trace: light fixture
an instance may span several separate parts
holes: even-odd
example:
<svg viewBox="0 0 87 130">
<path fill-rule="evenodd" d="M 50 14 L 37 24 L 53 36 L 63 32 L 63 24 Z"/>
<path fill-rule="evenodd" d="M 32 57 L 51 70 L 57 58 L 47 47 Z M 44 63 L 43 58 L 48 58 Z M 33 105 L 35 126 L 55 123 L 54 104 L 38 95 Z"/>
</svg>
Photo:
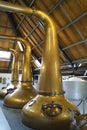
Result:
<svg viewBox="0 0 87 130">
<path fill-rule="evenodd" d="M 35 66 L 41 67 L 41 63 L 37 60 L 36 60 L 33 62 L 37 65 Z"/>
<path fill-rule="evenodd" d="M 81 63 L 77 66 L 80 67 L 82 64 Z"/>
<path fill-rule="evenodd" d="M 23 48 L 20 41 L 17 41 L 18 44 L 21 51 L 23 52 Z"/>
</svg>

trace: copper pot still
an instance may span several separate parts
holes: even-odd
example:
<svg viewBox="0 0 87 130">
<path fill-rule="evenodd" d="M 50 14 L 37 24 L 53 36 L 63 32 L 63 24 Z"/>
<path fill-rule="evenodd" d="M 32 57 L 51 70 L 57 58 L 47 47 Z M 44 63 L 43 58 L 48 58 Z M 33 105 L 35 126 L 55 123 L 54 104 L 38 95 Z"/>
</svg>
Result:
<svg viewBox="0 0 87 130">
<path fill-rule="evenodd" d="M 9 50 L 9 52 L 10 50 L 13 55 L 12 67 L 11 80 L 11 81 L 10 85 L 5 88 L 2 88 L 0 91 L 0 98 L 4 98 L 7 94 L 14 91 L 17 87 L 19 82 L 18 79 L 19 71 L 19 67 L 18 54 L 14 49 L 10 48 Z"/>
<path fill-rule="evenodd" d="M 47 129 L 54 130 L 74 130 L 78 129 L 77 126 L 76 117 L 79 117 L 80 114 L 78 108 L 68 100 L 64 97 L 64 92 L 62 88 L 62 83 L 60 69 L 59 57 L 58 46 L 58 39 L 57 34 L 56 25 L 50 16 L 49 16 L 43 12 L 38 10 L 34 10 L 30 8 L 18 6 L 19 5 L 14 5 L 10 3 L 0 1 L 0 10 L 1 10 L 12 12 L 21 13 L 28 14 L 26 15 L 32 14 L 44 21 L 46 25 L 46 36 L 45 40 L 43 53 L 42 64 L 40 75 L 40 79 L 39 90 L 38 95 L 30 101 L 23 107 L 22 112 L 22 122 L 29 127 L 34 129 L 37 130 L 49 130 Z"/>
<path fill-rule="evenodd" d="M 8 107 L 20 109 L 21 108 L 30 100 L 34 97 L 36 96 L 36 94 L 35 90 L 32 85 L 32 80 L 31 65 L 30 63 L 31 59 L 31 48 L 29 44 L 28 42 L 27 44 L 27 41 L 20 37 L 14 37 L 10 36 L 0 35 L 0 39 L 4 40 L 19 41 L 24 45 L 24 59 L 23 63 L 22 76 L 21 84 L 18 84 L 17 88 L 14 92 L 10 93 L 9 94 L 5 96 L 4 101 L 4 105 Z M 13 76 L 14 77 L 16 76 L 17 72 L 18 71 L 13 71 L 15 72 Z"/>
</svg>

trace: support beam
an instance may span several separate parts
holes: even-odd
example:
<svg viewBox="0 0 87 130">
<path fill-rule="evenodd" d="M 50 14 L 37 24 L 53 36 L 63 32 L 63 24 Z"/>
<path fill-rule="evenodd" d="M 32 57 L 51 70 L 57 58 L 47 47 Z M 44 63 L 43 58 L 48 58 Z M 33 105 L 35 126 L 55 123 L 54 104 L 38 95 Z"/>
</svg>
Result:
<svg viewBox="0 0 87 130">
<path fill-rule="evenodd" d="M 16 28 L 18 31 L 18 29 L 21 25 L 26 16 L 24 15 L 19 22 Z"/>
<path fill-rule="evenodd" d="M 37 0 L 33 0 L 30 2 L 27 0 L 23 0 L 23 1 L 26 5 L 30 7 L 34 6 L 34 4 L 36 1 Z"/>
<path fill-rule="evenodd" d="M 87 67 L 85 66 L 81 66 L 83 67 L 78 67 L 78 69 L 76 68 L 74 68 L 74 73 L 75 71 L 78 72 L 87 70 Z M 66 73 L 73 72 L 73 69 L 72 68 L 68 68 L 66 69 L 62 69 L 61 71 L 62 73 Z"/>
<path fill-rule="evenodd" d="M 40 42 L 33 47 L 32 46 L 32 50 L 33 50 L 38 47 L 42 45 L 44 42 L 45 41 L 42 41 Z"/>
<path fill-rule="evenodd" d="M 53 8 L 48 11 L 48 15 L 52 14 L 52 13 L 57 7 L 61 5 L 61 3 L 65 0 L 57 0 L 57 2 Z"/>
<path fill-rule="evenodd" d="M 38 23 L 32 30 L 32 31 L 28 33 L 24 39 L 26 39 L 36 30 L 39 25 Z"/>
<path fill-rule="evenodd" d="M 85 39 L 80 41 L 79 41 L 75 43 L 73 43 L 70 45 L 66 47 L 62 48 L 62 50 L 65 50 L 78 45 L 83 43 L 87 42 L 87 39 Z"/>
<path fill-rule="evenodd" d="M 65 9 L 61 4 L 60 7 L 66 16 L 69 20 L 71 23 L 72 21 L 72 19 Z M 83 41 L 84 39 L 84 37 L 78 28 L 74 23 L 73 26 L 77 32 L 80 36 Z"/>
<path fill-rule="evenodd" d="M 77 67 L 77 66 L 73 68 L 71 67 L 64 69 L 62 69 L 62 73 L 72 71 L 77 71 L 75 70 L 79 71 L 83 71 L 87 70 L 87 66 L 83 66 Z M 72 61 L 73 66 L 75 64 L 83 64 L 87 63 L 87 58 L 83 58 L 85 59 L 76 60 Z M 35 72 L 39 74 L 40 68 L 36 68 L 38 69 L 34 69 L 34 74 Z M 66 63 L 61 66 L 65 66 L 66 65 L 67 66 L 71 64 L 67 62 L 68 63 Z"/>
<path fill-rule="evenodd" d="M 62 50 L 62 48 L 59 43 L 59 48 L 61 52 L 62 52 L 64 56 L 68 61 L 69 63 L 72 67 L 73 69 L 74 64 L 73 64 L 71 59 L 70 58 L 65 52 L 66 51 Z"/>
<path fill-rule="evenodd" d="M 58 34 L 59 33 L 64 30 L 78 21 L 82 18 L 86 16 L 87 14 L 87 12 L 84 13 L 71 21 L 71 22 L 64 26 L 62 28 L 58 30 Z"/>
<path fill-rule="evenodd" d="M 81 59 L 72 61 L 72 63 L 76 64 L 80 64 L 87 63 L 87 58 L 83 58 L 85 59 Z"/>
<path fill-rule="evenodd" d="M 71 74 L 71 75 L 81 73 L 83 77 L 83 75 L 85 70 L 87 70 L 87 67 L 86 66 L 82 66 L 82 67 L 77 68 L 79 69 L 75 68 L 74 69 L 71 67 L 72 68 L 62 69 L 61 70 L 62 75 Z M 39 75 L 40 73 L 40 68 L 36 69 L 34 69 L 33 73 Z M 73 72 L 74 72 L 74 73 L 73 74 Z"/>
</svg>

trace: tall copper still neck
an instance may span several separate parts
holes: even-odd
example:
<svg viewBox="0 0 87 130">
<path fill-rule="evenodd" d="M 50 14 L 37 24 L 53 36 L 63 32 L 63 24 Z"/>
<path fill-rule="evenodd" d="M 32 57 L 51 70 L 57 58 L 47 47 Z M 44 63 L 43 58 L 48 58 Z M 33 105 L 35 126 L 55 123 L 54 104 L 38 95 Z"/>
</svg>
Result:
<svg viewBox="0 0 87 130">
<path fill-rule="evenodd" d="M 12 52 L 13 56 L 12 69 L 12 76 L 11 81 L 13 85 L 17 85 L 18 84 L 18 80 L 19 76 L 18 78 L 19 74 L 19 67 L 18 54 L 14 49 L 10 48 L 9 50 Z"/>
<path fill-rule="evenodd" d="M 20 37 L 4 36 L 5 35 L 1 36 L 0 34 L 0 39 L 9 40 L 15 41 L 13 40 L 20 41 L 24 46 L 24 57 L 22 73 L 22 80 L 20 85 L 18 85 L 18 89 L 15 90 L 12 94 L 8 94 L 5 98 L 4 100 L 4 104 L 9 107 L 16 108 L 21 108 L 31 99 L 36 95 L 36 93 L 32 85 L 32 81 L 31 66 L 30 62 L 31 60 L 31 48 L 29 44 L 28 45 L 27 41 Z"/>
</svg>

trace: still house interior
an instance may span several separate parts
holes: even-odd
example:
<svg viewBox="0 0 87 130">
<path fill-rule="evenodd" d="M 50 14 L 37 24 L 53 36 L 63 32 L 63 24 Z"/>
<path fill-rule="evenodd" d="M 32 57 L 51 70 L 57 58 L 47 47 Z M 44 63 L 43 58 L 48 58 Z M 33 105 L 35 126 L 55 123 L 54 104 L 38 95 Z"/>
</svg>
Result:
<svg viewBox="0 0 87 130">
<path fill-rule="evenodd" d="M 0 116 L 0 130 L 63 130 L 87 130 L 87 20 L 87 0 L 0 0 Z"/>
</svg>

